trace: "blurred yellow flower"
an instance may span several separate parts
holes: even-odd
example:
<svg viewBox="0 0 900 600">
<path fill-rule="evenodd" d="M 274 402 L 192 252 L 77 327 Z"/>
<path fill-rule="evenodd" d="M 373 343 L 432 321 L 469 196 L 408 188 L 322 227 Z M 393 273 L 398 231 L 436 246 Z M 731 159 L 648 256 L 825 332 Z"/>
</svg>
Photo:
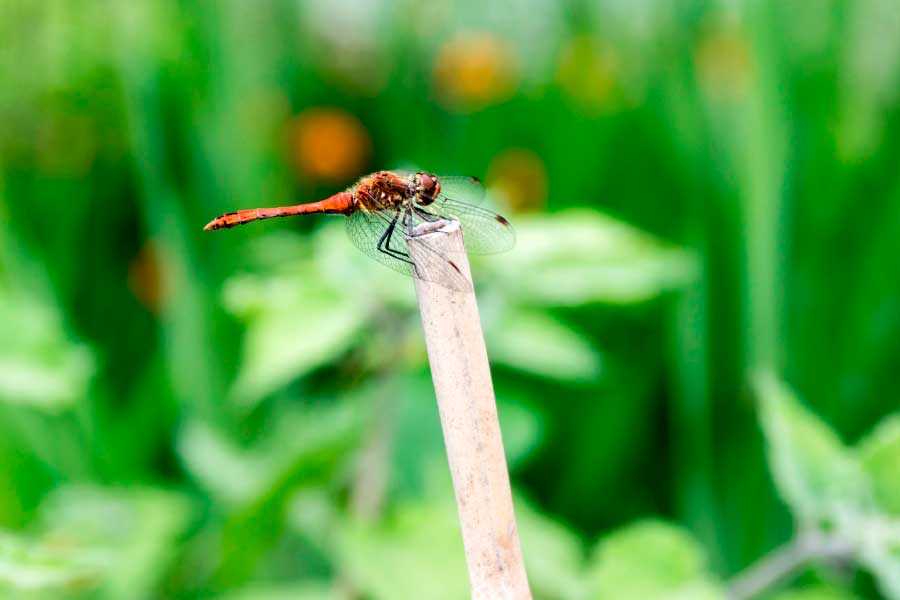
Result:
<svg viewBox="0 0 900 600">
<path fill-rule="evenodd" d="M 512 50 L 507 42 L 491 34 L 467 32 L 452 38 L 439 50 L 433 65 L 433 84 L 438 101 L 449 110 L 460 112 L 476 111 L 501 102 L 511 97 L 517 88 L 519 80 L 519 70 Z"/>
<path fill-rule="evenodd" d="M 617 78 L 618 60 L 611 47 L 605 48 L 594 37 L 587 35 L 579 35 L 568 41 L 562 49 L 557 72 L 557 79 L 562 90 L 581 108 L 594 113 L 602 113 L 615 108 L 619 95 L 617 89 Z"/>
<path fill-rule="evenodd" d="M 496 157 L 490 164 L 487 175 L 488 186 L 514 211 L 534 211 L 545 207 L 547 195 L 547 179 L 545 166 L 540 157 L 531 150 L 519 148 L 513 148 L 505 151 Z"/>
<path fill-rule="evenodd" d="M 292 162 L 299 173 L 308 178 L 336 182 L 342 182 L 361 173 L 370 157 L 372 146 L 368 132 L 358 119 L 344 110 L 330 107 L 317 107 L 306 110 L 292 120 L 288 127 Z"/>
<path fill-rule="evenodd" d="M 713 26 L 700 40 L 694 53 L 694 61 L 700 85 L 704 92 L 711 100 L 723 102 L 740 100 L 746 96 L 753 79 L 753 57 L 749 43 L 740 30 L 734 24 Z"/>
</svg>

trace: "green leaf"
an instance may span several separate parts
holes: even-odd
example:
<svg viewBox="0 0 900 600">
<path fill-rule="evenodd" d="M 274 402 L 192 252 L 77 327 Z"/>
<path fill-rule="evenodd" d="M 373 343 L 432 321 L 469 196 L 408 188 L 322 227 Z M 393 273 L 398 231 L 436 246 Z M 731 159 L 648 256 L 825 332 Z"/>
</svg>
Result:
<svg viewBox="0 0 900 600">
<path fill-rule="evenodd" d="M 335 478 L 335 469 L 344 463 L 349 452 L 359 442 L 360 426 L 368 416 L 367 412 L 354 403 L 346 401 L 311 411 L 286 411 L 278 416 L 276 423 L 262 440 L 249 451 L 256 456 L 264 471 L 258 485 L 240 506 L 232 507 L 222 528 L 220 558 L 213 577 L 223 585 L 232 586 L 246 583 L 251 580 L 283 534 L 285 509 L 289 504 L 292 495 L 298 487 L 320 485 Z M 230 474 L 224 470 L 210 475 L 224 477 Z"/>
<path fill-rule="evenodd" d="M 10 593 L 20 592 L 32 594 L 43 591 L 54 590 L 60 593 L 66 590 L 91 588 L 97 584 L 101 572 L 107 568 L 112 559 L 108 554 L 94 550 L 79 549 L 41 541 L 9 533 L 0 533 L 0 589 Z"/>
<path fill-rule="evenodd" d="M 825 585 L 815 585 L 783 592 L 769 596 L 766 596 L 764 600 L 858 600 L 859 597 L 848 591 L 836 587 Z"/>
<path fill-rule="evenodd" d="M 853 452 L 844 447 L 834 432 L 801 405 L 786 386 L 769 374 L 762 374 L 756 379 L 757 391 L 760 400 L 763 426 L 769 446 L 769 456 L 777 487 L 804 527 L 833 527 L 850 544 L 858 561 L 874 574 L 884 594 L 890 598 L 900 598 L 900 521 L 887 513 L 895 508 L 898 440 L 898 421 L 894 418 L 885 421 Z"/>
<path fill-rule="evenodd" d="M 190 472 L 218 500 L 230 508 L 248 505 L 266 495 L 290 473 L 307 466 L 314 467 L 335 462 L 358 441 L 361 428 L 368 415 L 367 408 L 349 400 L 343 402 L 308 408 L 289 408 L 279 412 L 276 421 L 263 440 L 254 446 L 242 447 L 204 423 L 190 421 L 180 432 L 178 440 L 179 455 Z"/>
<path fill-rule="evenodd" d="M 497 267 L 493 278 L 523 302 L 541 305 L 575 306 L 593 302 L 624 304 L 644 301 L 691 281 L 696 275 L 695 259 L 686 252 L 668 247 L 635 228 L 594 211 L 571 210 L 551 216 L 518 219 L 516 223 L 518 240 L 514 250 L 494 259 Z"/>
<path fill-rule="evenodd" d="M 592 597 L 601 600 L 708 600 L 724 598 L 720 585 L 709 573 L 704 551 L 696 541 L 684 530 L 660 521 L 645 521 L 631 525 L 612 534 L 600 541 L 591 560 L 589 575 L 594 591 Z"/>
<path fill-rule="evenodd" d="M 276 585 L 267 585 L 259 584 L 251 586 L 234 593 L 223 596 L 223 600 L 340 600 L 347 597 L 333 582 L 303 582 L 299 583 Z"/>
<path fill-rule="evenodd" d="M 42 538 L 43 543 L 63 549 L 77 562 L 89 556 L 96 566 L 100 584 L 110 598 L 149 597 L 173 558 L 173 542 L 187 526 L 190 516 L 190 507 L 185 498 L 175 493 L 151 489 L 134 489 L 124 490 L 83 486 L 68 486 L 57 490 L 40 506 Z"/>
<path fill-rule="evenodd" d="M 547 518 L 521 496 L 515 497 L 515 510 L 523 555 L 531 587 L 536 597 L 551 598 L 563 600 L 587 598 L 590 589 L 583 572 L 585 561 L 584 551 L 580 542 L 572 532 L 564 526 Z"/>
<path fill-rule="evenodd" d="M 856 519 L 847 535 L 852 535 L 856 546 L 858 559 L 875 577 L 882 593 L 891 600 L 900 600 L 900 519 L 875 514 L 862 519 Z"/>
<path fill-rule="evenodd" d="M 468 598 L 468 579 L 456 510 L 446 476 L 436 474 L 429 478 L 432 483 L 429 498 L 415 503 L 403 504 L 381 524 L 359 522 L 343 528 L 336 549 L 338 559 L 355 584 L 376 598 Z M 518 528 L 529 580 L 536 597 L 570 600 L 586 599 L 589 591 L 582 572 L 584 557 L 579 541 L 569 530 L 543 516 L 522 499 L 518 497 L 515 502 Z M 445 468 L 444 464 L 432 468 Z"/>
<path fill-rule="evenodd" d="M 54 306 L 39 295 L 13 293 L 0 287 L 0 353 L 0 401 L 31 406 L 56 413 L 84 397 L 95 368 L 93 355 L 86 346 L 71 341 L 65 333 L 60 313 Z"/>
<path fill-rule="evenodd" d="M 596 378 L 600 370 L 600 357 L 585 338 L 560 322 L 536 311 L 513 310 L 500 319 L 493 322 L 487 333 L 491 359 L 526 372 L 555 379 L 584 381 Z"/>
<path fill-rule="evenodd" d="M 895 516 L 900 516 L 900 414 L 894 414 L 884 419 L 871 434 L 859 443 L 857 447 L 857 455 L 864 469 L 871 480 L 876 501 L 883 510 Z"/>
<path fill-rule="evenodd" d="M 329 550 L 334 542 L 333 530 L 338 520 L 343 519 L 343 514 L 339 512 L 336 501 L 326 491 L 320 488 L 309 487 L 300 489 L 292 495 L 287 504 L 286 517 L 287 521 L 292 528 L 306 536 L 316 544 Z"/>
<path fill-rule="evenodd" d="M 333 361 L 358 339 L 358 334 L 367 317 L 366 306 L 346 293 L 317 284 L 315 279 L 284 275 L 261 277 L 247 275 L 232 279 L 226 287 L 225 304 L 234 312 L 243 315 L 248 325 L 240 370 L 232 390 L 233 397 L 240 404 L 252 406 L 271 393 L 320 366 Z"/>
<path fill-rule="evenodd" d="M 248 245 L 246 252 L 256 270 L 265 274 L 234 276 L 225 285 L 224 304 L 228 310 L 243 320 L 247 327 L 241 367 L 230 393 L 236 402 L 251 408 L 263 398 L 317 368 L 332 363 L 355 345 L 373 342 L 371 338 L 359 334 L 376 313 L 386 305 L 407 311 L 415 306 L 412 280 L 388 269 L 384 269 L 354 248 L 347 238 L 342 223 L 333 223 L 317 230 L 311 239 L 287 233 L 267 235 Z"/>
<path fill-rule="evenodd" d="M 529 409 L 518 403 L 499 399 L 497 402 L 498 416 L 500 423 L 505 454 L 509 468 L 513 470 L 523 462 L 534 452 L 541 442 L 543 436 L 541 415 L 535 411 Z"/>
<path fill-rule="evenodd" d="M 790 389 L 770 373 L 761 373 L 755 380 L 756 393 L 759 400 L 762 424 L 768 447 L 768 457 L 778 490 L 798 519 L 806 526 L 817 526 L 825 523 L 833 524 L 849 511 L 855 512 L 866 507 L 870 495 L 868 482 L 855 458 L 828 426 L 800 404 Z"/>
<path fill-rule="evenodd" d="M 341 532 L 331 550 L 354 584 L 378 598 L 468 598 L 468 580 L 462 543 L 451 483 L 445 460 L 439 460 L 424 467 L 426 484 L 425 496 L 401 503 L 389 517 L 379 523 L 357 521 L 349 524 L 325 516 L 328 512 L 321 500 L 308 497 L 302 502 L 302 516 L 298 507 L 292 510 L 292 521 L 304 532 L 316 531 L 315 521 L 333 524 Z M 571 531 L 547 518 L 520 496 L 514 501 L 521 544 L 530 582 L 536 597 L 564 600 L 587 598 L 588 589 L 583 575 L 584 555 L 579 541 Z"/>
<path fill-rule="evenodd" d="M 187 423 L 179 433 L 177 443 L 178 452 L 186 468 L 213 498 L 227 506 L 239 506 L 248 502 L 260 492 L 272 476 L 271 466 L 254 452 L 242 448 L 205 423 L 193 421 Z"/>
<path fill-rule="evenodd" d="M 335 549 L 340 569 L 360 592 L 378 600 L 418 600 L 422 598 L 437 600 L 455 600 L 468 597 L 469 585 L 460 531 L 455 507 L 451 500 L 401 505 L 392 515 L 381 524 L 375 525 L 359 522 L 345 522 L 341 524 Z"/>
</svg>

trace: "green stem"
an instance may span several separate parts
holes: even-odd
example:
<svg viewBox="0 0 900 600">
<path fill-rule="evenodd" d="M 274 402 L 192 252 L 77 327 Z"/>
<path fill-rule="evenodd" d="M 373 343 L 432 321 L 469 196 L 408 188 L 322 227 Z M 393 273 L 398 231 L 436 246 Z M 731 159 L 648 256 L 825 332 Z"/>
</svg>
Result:
<svg viewBox="0 0 900 600">
<path fill-rule="evenodd" d="M 799 535 L 786 545 L 775 550 L 762 558 L 730 581 L 727 596 L 728 600 L 749 600 L 785 581 L 810 563 L 818 561 L 845 562 L 852 557 L 852 548 L 846 540 L 836 535 L 827 535 L 817 531 L 810 531 Z"/>
</svg>

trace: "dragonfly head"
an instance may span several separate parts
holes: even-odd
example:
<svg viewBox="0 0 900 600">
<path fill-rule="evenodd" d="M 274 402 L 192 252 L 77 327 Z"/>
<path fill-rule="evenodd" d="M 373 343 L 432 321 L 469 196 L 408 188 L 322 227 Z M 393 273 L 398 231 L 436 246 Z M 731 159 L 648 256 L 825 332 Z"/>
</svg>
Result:
<svg viewBox="0 0 900 600">
<path fill-rule="evenodd" d="M 431 174 L 424 172 L 418 172 L 415 177 L 417 200 L 420 205 L 428 205 L 434 202 L 440 192 L 441 187 L 437 177 Z"/>
</svg>

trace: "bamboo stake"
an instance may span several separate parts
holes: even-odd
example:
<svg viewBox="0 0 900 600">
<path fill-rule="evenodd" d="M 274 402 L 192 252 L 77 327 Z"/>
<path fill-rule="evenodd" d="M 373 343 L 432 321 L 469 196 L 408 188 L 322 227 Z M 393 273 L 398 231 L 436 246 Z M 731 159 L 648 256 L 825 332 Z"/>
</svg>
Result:
<svg viewBox="0 0 900 600">
<path fill-rule="evenodd" d="M 455 494 L 469 573 L 472 600 L 530 600 L 531 596 L 520 548 L 507 468 L 487 355 L 474 292 L 457 291 L 416 278 L 415 285 Z M 414 232 L 407 241 L 412 261 L 423 261 L 436 250 L 452 258 L 470 284 L 471 274 L 458 221 L 451 221 L 439 228 L 427 223 L 429 233 Z"/>
</svg>

